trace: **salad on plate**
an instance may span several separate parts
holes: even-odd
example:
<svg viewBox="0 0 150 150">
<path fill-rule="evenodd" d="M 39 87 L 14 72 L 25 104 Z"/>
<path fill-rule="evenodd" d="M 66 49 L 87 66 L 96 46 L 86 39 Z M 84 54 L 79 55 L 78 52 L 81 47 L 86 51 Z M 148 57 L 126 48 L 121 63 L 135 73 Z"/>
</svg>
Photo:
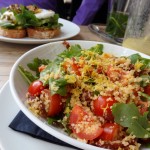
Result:
<svg viewBox="0 0 150 150">
<path fill-rule="evenodd" d="M 35 72 L 35 76 L 29 71 L 21 66 L 18 67 L 18 70 L 29 84 L 29 85 L 26 95 L 26 104 L 29 110 L 33 112 L 37 116 L 45 118 L 48 123 L 58 127 L 67 132 L 69 136 L 85 143 L 104 148 L 123 150 L 138 150 L 142 144 L 148 144 L 150 140 L 150 60 L 142 57 L 137 53 L 130 56 L 123 56 L 119 57 L 103 52 L 103 44 L 98 44 L 88 49 L 84 49 L 78 44 L 72 46 L 67 42 L 62 43 L 66 46 L 66 50 L 59 54 L 53 61 L 46 59 L 35 58 L 33 61 L 27 64 L 28 68 Z"/>
</svg>

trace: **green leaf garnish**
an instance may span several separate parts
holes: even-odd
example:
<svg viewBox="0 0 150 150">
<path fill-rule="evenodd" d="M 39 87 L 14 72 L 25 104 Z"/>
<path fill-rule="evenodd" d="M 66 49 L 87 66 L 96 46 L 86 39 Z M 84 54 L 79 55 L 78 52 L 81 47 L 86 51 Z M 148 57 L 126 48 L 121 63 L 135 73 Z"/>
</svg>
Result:
<svg viewBox="0 0 150 150">
<path fill-rule="evenodd" d="M 101 44 L 97 44 L 97 45 L 90 48 L 89 50 L 99 54 L 100 56 L 103 52 L 103 45 Z"/>
<path fill-rule="evenodd" d="M 51 62 L 47 59 L 43 59 L 35 58 L 34 59 L 31 63 L 28 63 L 27 66 L 31 69 L 29 70 L 35 71 L 37 76 L 39 76 L 40 73 L 39 72 L 38 68 L 42 65 L 47 65 Z"/>
<path fill-rule="evenodd" d="M 62 78 L 57 79 L 51 78 L 49 80 L 49 86 L 51 87 L 49 87 L 51 91 L 52 96 L 54 94 L 60 94 L 62 96 L 66 96 L 67 92 L 66 86 L 68 83 L 66 82 L 68 81 Z"/>
<path fill-rule="evenodd" d="M 119 124 L 124 127 L 126 127 L 128 128 L 128 132 L 134 135 L 138 138 L 149 138 L 150 136 L 150 124 L 147 117 L 148 112 L 145 112 L 142 116 L 140 113 L 138 109 L 135 104 L 131 103 L 132 104 L 117 103 L 115 104 L 114 104 L 112 108 L 112 112 L 114 117 L 115 122 Z"/>
<path fill-rule="evenodd" d="M 57 56 L 64 58 L 70 58 L 75 57 L 79 57 L 81 54 L 82 49 L 81 49 L 80 45 L 73 45 L 75 46 L 70 46 L 70 47 L 60 54 Z"/>
<path fill-rule="evenodd" d="M 26 70 L 21 66 L 18 66 L 18 70 L 23 77 L 24 77 L 25 81 L 27 81 L 28 84 L 30 84 L 34 81 L 38 79 L 38 77 L 33 75 L 32 73 Z"/>
<path fill-rule="evenodd" d="M 139 61 L 140 62 L 143 64 L 141 67 L 142 70 L 148 68 L 150 68 L 150 59 L 144 58 L 142 57 L 138 54 L 134 54 L 128 57 L 131 61 L 132 64 L 134 64 Z"/>
</svg>

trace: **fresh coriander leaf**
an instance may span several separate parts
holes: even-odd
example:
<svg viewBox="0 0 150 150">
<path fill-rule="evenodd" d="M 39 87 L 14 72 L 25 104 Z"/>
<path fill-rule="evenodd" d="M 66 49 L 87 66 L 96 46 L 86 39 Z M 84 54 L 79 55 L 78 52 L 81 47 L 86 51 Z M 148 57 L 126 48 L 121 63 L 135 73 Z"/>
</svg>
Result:
<svg viewBox="0 0 150 150">
<path fill-rule="evenodd" d="M 44 79 L 46 78 L 45 77 L 49 75 L 51 72 L 56 73 L 58 70 L 59 72 L 60 63 L 61 63 L 63 59 L 58 57 L 59 58 L 57 58 L 52 62 L 50 62 L 46 68 L 40 73 L 40 79 L 43 83 L 45 85 L 49 84 L 49 78 Z"/>
<path fill-rule="evenodd" d="M 30 69 L 33 71 L 35 71 L 37 76 L 41 75 L 40 74 L 38 68 L 42 65 L 47 65 L 51 62 L 47 59 L 43 59 L 35 58 L 34 59 L 31 63 L 28 63 L 27 65 L 29 68 Z"/>
<path fill-rule="evenodd" d="M 135 104 L 131 103 L 132 104 L 117 103 L 115 104 L 114 104 L 112 108 L 112 112 L 114 117 L 115 122 L 119 124 L 124 127 L 126 127 L 128 128 L 128 132 L 134 135 L 138 138 L 149 138 L 150 136 L 150 123 L 148 121 L 147 114 L 149 113 L 145 112 L 142 116 L 140 113 L 138 109 Z"/>
<path fill-rule="evenodd" d="M 90 48 L 89 50 L 99 54 L 100 56 L 103 52 L 103 45 L 101 44 L 97 44 L 97 45 Z"/>
<path fill-rule="evenodd" d="M 62 96 L 66 96 L 67 92 L 66 85 L 68 84 L 66 79 L 61 78 L 57 79 L 51 78 L 49 80 L 49 84 L 52 96 L 54 94 L 60 94 Z"/>
<path fill-rule="evenodd" d="M 26 80 L 28 84 L 30 84 L 34 81 L 38 79 L 39 78 L 33 75 L 33 74 L 26 70 L 21 66 L 20 67 L 19 65 L 18 70 L 20 73 L 24 78 Z"/>
<path fill-rule="evenodd" d="M 53 118 L 49 118 L 51 117 L 47 118 L 48 125 L 49 123 L 50 125 L 54 123 L 53 122 L 57 120 L 58 119 Z"/>
<path fill-rule="evenodd" d="M 141 57 L 139 54 L 134 54 L 128 57 L 130 59 L 132 64 L 135 64 L 139 59 L 140 61 Z"/>
<path fill-rule="evenodd" d="M 82 49 L 81 49 L 80 45 L 73 45 L 75 46 L 70 46 L 70 47 L 60 54 L 57 56 L 64 58 L 70 58 L 75 57 L 79 57 L 81 54 Z"/>
</svg>

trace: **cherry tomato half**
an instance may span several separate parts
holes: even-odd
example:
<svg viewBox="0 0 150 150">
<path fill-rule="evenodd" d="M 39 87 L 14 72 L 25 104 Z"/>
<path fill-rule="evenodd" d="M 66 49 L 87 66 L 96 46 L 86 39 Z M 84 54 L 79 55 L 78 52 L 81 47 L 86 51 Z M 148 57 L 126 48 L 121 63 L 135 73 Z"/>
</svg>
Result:
<svg viewBox="0 0 150 150">
<path fill-rule="evenodd" d="M 95 122 L 92 120 L 84 120 L 85 116 L 88 118 L 88 114 L 84 111 L 83 107 L 78 105 L 75 105 L 72 110 L 70 116 L 69 121 L 71 125 L 74 125 L 70 127 L 72 128 L 74 135 L 75 133 L 77 137 L 81 139 L 90 140 L 92 140 L 100 136 L 103 131 L 103 129 L 99 126 L 95 126 Z M 87 127 L 89 128 L 88 132 L 86 127 Z M 85 125 L 87 126 L 84 126 Z"/>
<path fill-rule="evenodd" d="M 81 73 L 79 69 L 80 69 L 80 66 L 75 62 L 75 58 L 72 58 L 73 62 L 74 63 L 65 62 L 63 65 L 64 70 L 67 71 L 69 67 L 70 68 L 71 68 L 74 73 L 79 76 L 81 75 Z"/>
<path fill-rule="evenodd" d="M 46 87 L 44 87 L 42 82 L 38 80 L 37 80 L 33 82 L 32 82 L 29 87 L 28 90 L 29 93 L 33 96 L 38 96 L 42 93 L 40 92 Z"/>
<path fill-rule="evenodd" d="M 62 96 L 58 94 L 55 94 L 51 96 L 50 91 L 51 90 L 45 89 L 42 91 L 45 92 L 48 96 L 48 98 L 50 103 L 49 104 L 48 113 L 47 111 L 47 116 L 52 117 L 57 115 L 62 111 L 63 107 L 62 100 Z"/>
<path fill-rule="evenodd" d="M 98 99 L 94 100 L 93 103 L 93 109 L 94 107 L 93 111 L 95 114 L 95 115 L 104 117 L 106 120 L 112 121 L 113 119 L 112 111 L 111 108 L 114 103 L 116 103 L 116 100 L 114 98 L 105 96 L 99 96 Z"/>
<path fill-rule="evenodd" d="M 105 123 L 103 126 L 103 131 L 101 135 L 100 134 L 100 139 L 107 141 L 111 141 L 116 140 L 120 129 L 120 126 L 114 123 Z"/>
</svg>

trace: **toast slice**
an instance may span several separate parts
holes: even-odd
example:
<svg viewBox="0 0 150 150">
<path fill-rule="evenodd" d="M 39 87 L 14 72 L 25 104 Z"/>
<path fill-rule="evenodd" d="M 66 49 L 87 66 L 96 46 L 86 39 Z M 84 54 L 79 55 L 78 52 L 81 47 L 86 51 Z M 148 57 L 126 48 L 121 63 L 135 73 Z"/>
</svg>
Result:
<svg viewBox="0 0 150 150">
<path fill-rule="evenodd" d="M 27 33 L 28 37 L 32 38 L 41 39 L 50 39 L 54 37 L 59 35 L 60 33 L 60 28 L 55 29 L 51 29 L 37 28 L 27 28 Z"/>
<path fill-rule="evenodd" d="M 5 37 L 14 38 L 22 38 L 26 37 L 27 33 L 26 34 L 26 29 L 8 29 L 0 27 L 0 35 Z"/>
</svg>

